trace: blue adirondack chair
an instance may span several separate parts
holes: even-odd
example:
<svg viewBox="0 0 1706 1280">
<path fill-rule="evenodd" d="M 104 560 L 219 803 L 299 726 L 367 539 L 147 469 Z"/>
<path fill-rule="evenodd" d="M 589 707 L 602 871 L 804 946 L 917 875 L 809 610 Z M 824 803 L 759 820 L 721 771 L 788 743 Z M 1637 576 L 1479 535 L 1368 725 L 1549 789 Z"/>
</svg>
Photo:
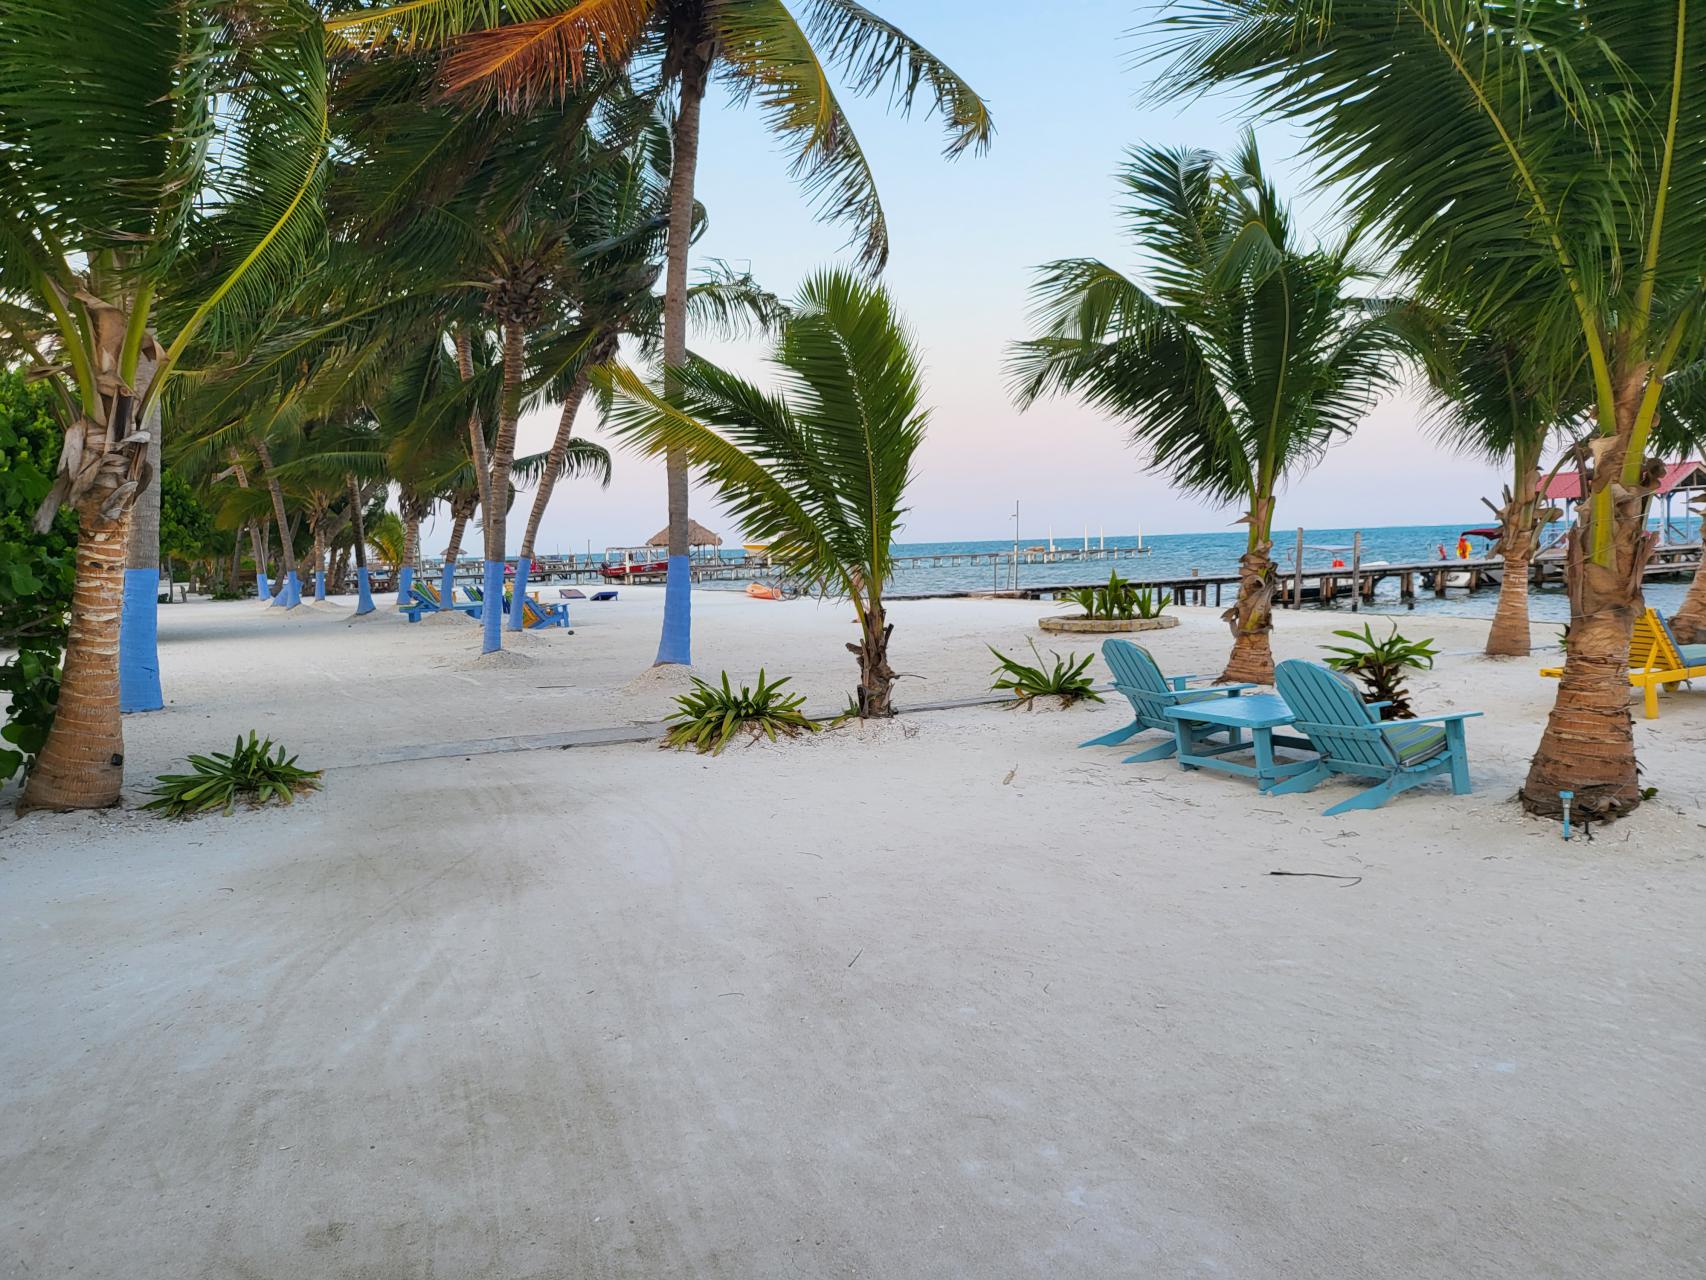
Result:
<svg viewBox="0 0 1706 1280">
<path fill-rule="evenodd" d="M 1168 735 L 1165 742 L 1125 758 L 1124 763 L 1158 760 L 1173 756 L 1177 749 L 1175 723 L 1166 717 L 1164 708 L 1206 699 L 1237 695 L 1255 685 L 1233 684 L 1189 689 L 1186 684 L 1196 676 L 1165 677 L 1148 650 L 1129 641 L 1112 637 L 1102 645 L 1103 656 L 1114 676 L 1114 689 L 1130 701 L 1135 719 L 1130 725 L 1082 743 L 1081 747 L 1117 745 L 1146 729 L 1161 731 Z"/>
<path fill-rule="evenodd" d="M 1438 773 L 1448 773 L 1454 794 L 1471 792 L 1464 721 L 1483 713 L 1472 712 L 1381 722 L 1376 707 L 1365 704 L 1347 680 L 1323 665 L 1291 659 L 1276 666 L 1276 687 L 1296 718 L 1294 727 L 1308 738 L 1321 757 L 1315 768 L 1282 781 L 1269 791 L 1272 795 L 1308 791 L 1334 774 L 1371 779 L 1378 784 L 1324 810 L 1326 817 L 1350 810 L 1377 808 L 1401 792 L 1422 784 Z"/>
<path fill-rule="evenodd" d="M 399 608 L 411 623 L 418 623 L 422 614 L 449 610 L 467 613 L 476 618 L 480 618 L 481 606 L 477 599 L 467 604 L 447 603 L 441 602 L 436 584 L 417 582 L 411 586 L 412 602 Z"/>
</svg>

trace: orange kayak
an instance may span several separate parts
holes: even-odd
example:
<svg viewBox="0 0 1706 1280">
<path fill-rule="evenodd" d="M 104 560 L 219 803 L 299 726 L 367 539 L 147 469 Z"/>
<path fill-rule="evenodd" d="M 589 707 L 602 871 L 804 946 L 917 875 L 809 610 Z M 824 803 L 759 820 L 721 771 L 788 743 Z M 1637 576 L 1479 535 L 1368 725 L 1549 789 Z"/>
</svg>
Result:
<svg viewBox="0 0 1706 1280">
<path fill-rule="evenodd" d="M 747 584 L 746 594 L 753 598 L 769 600 L 779 600 L 783 598 L 781 591 L 777 588 L 768 584 L 757 582 Z"/>
</svg>

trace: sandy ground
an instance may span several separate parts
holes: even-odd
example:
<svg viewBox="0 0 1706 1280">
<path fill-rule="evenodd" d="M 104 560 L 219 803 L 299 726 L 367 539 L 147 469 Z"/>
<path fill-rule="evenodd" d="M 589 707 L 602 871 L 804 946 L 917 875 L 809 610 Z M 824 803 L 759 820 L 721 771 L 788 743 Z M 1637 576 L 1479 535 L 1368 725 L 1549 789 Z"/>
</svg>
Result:
<svg viewBox="0 0 1706 1280">
<path fill-rule="evenodd" d="M 1118 706 L 1032 716 L 979 706 L 703 759 L 637 745 L 373 764 L 384 750 L 650 720 L 666 710 L 671 682 L 646 675 L 661 602 L 628 588 L 614 606 L 578 605 L 575 635 L 526 636 L 519 665 L 478 661 L 474 628 L 320 610 L 285 619 L 251 604 L 175 606 L 161 615 L 168 711 L 127 722 L 133 781 L 255 726 L 328 769 L 325 792 L 286 809 L 175 824 L 128 810 L 0 825 L 0 1276 L 459 1278 L 468 1277 L 1680 1277 L 1706 1274 L 1706 810 L 1700 797 L 1706 694 L 1678 694 L 1636 732 L 1653 799 L 1632 819 L 1570 845 L 1511 805 L 1551 692 L 1534 667 L 1473 656 L 1484 623 L 1408 617 L 1405 631 L 1438 636 L 1449 657 L 1415 684 L 1422 710 L 1485 709 L 1469 730 L 1476 794 L 1415 791 L 1378 812 L 1320 816 L 1347 788 L 1266 799 L 1245 782 L 1073 746 L 1124 721 Z M 815 706 L 839 707 L 853 681 L 844 608 L 696 596 L 701 671 L 793 673 Z M 1020 648 L 1047 606 L 1004 602 L 897 604 L 895 658 L 913 702 L 976 694 L 988 685 L 986 643 Z M 1227 639 L 1211 612 L 1183 610 L 1184 626 L 1148 638 L 1170 670 L 1217 670 Z M 1342 617 L 1281 616 L 1279 654 L 1306 657 Z"/>
</svg>

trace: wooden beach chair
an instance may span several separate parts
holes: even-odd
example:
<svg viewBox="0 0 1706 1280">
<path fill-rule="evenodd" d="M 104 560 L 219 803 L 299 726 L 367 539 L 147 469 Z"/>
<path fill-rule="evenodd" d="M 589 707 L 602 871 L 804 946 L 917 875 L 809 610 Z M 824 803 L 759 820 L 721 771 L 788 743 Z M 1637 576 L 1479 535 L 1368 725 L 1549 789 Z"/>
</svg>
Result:
<svg viewBox="0 0 1706 1280">
<path fill-rule="evenodd" d="M 1114 689 L 1127 698 L 1135 717 L 1130 725 L 1082 743 L 1080 747 L 1116 745 L 1147 729 L 1165 732 L 1167 741 L 1125 758 L 1123 763 L 1159 760 L 1173 756 L 1177 749 L 1175 723 L 1164 714 L 1167 707 L 1206 699 L 1233 696 L 1255 686 L 1248 684 L 1231 684 L 1187 689 L 1187 683 L 1199 676 L 1165 676 L 1148 650 L 1125 639 L 1109 638 L 1102 646 L 1103 656 L 1114 676 Z"/>
<path fill-rule="evenodd" d="M 454 586 L 452 590 L 452 603 L 447 606 L 441 600 L 437 585 L 431 582 L 414 582 L 410 591 L 414 602 L 399 607 L 411 623 L 419 623 L 422 613 L 439 612 L 449 609 L 467 613 L 476 618 L 480 616 L 481 605 L 476 601 L 465 604 L 454 604 Z"/>
<path fill-rule="evenodd" d="M 1706 644 L 1679 645 L 1666 619 L 1653 608 L 1648 608 L 1636 621 L 1633 629 L 1628 677 L 1631 687 L 1642 690 L 1645 719 L 1656 719 L 1659 715 L 1658 692 L 1661 687 L 1669 691 L 1697 676 L 1706 676 Z M 1559 678 L 1563 675 L 1560 666 L 1540 670 L 1542 677 Z"/>
<path fill-rule="evenodd" d="M 568 604 L 566 602 L 550 605 L 540 605 L 531 598 L 523 596 L 523 625 L 528 630 L 559 626 L 568 628 L 569 624 Z"/>
<path fill-rule="evenodd" d="M 1471 789 L 1463 722 L 1482 713 L 1470 712 L 1383 722 L 1378 719 L 1378 704 L 1366 704 L 1346 679 L 1322 665 L 1290 659 L 1275 667 L 1276 687 L 1296 718 L 1294 727 L 1307 737 L 1321 758 L 1312 769 L 1277 783 L 1268 793 L 1273 795 L 1308 791 L 1334 774 L 1371 779 L 1378 784 L 1322 811 L 1327 817 L 1351 810 L 1377 808 L 1396 795 L 1425 782 L 1438 773 L 1448 773 L 1454 794 L 1467 794 Z"/>
</svg>

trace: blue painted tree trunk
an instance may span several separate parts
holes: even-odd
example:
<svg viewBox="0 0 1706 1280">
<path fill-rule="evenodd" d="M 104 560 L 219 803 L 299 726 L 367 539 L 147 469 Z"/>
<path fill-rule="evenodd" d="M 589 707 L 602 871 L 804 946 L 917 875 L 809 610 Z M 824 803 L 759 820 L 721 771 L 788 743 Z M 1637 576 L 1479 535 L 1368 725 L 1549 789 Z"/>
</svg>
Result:
<svg viewBox="0 0 1706 1280">
<path fill-rule="evenodd" d="M 119 691 L 121 712 L 128 713 L 153 711 L 164 707 L 157 652 L 158 569 L 127 569 L 125 573 L 120 631 Z"/>
<path fill-rule="evenodd" d="M 414 576 L 414 570 L 412 566 L 404 565 L 399 570 L 397 600 L 399 606 L 406 605 L 412 602 L 412 591 Z"/>
<path fill-rule="evenodd" d="M 441 607 L 449 608 L 454 602 L 454 583 L 455 563 L 447 558 L 441 575 L 440 592 L 440 599 Z"/>
<path fill-rule="evenodd" d="M 374 611 L 375 605 L 371 595 L 370 588 L 369 569 L 363 565 L 357 567 L 358 602 L 355 616 L 362 616 Z"/>
<path fill-rule="evenodd" d="M 295 573 L 287 573 L 284 582 L 280 588 L 278 594 L 273 597 L 271 603 L 275 607 L 282 607 L 288 609 L 296 607 L 301 603 L 301 591 L 299 579 Z"/>
<path fill-rule="evenodd" d="M 691 665 L 691 562 L 689 556 L 672 556 L 668 560 L 664 616 L 659 648 L 654 665 L 672 664 Z"/>
<path fill-rule="evenodd" d="M 318 602 L 322 602 L 326 599 L 325 582 L 325 574 L 323 570 L 316 570 L 314 574 L 314 599 Z"/>
<path fill-rule="evenodd" d="M 482 654 L 497 652 L 502 647 L 504 561 L 484 560 L 483 565 L 483 599 L 481 617 L 483 629 Z"/>
<path fill-rule="evenodd" d="M 268 577 L 264 570 L 257 570 L 256 577 L 257 599 L 265 601 L 270 601 L 272 593 Z"/>
<path fill-rule="evenodd" d="M 520 631 L 524 626 L 525 591 L 531 561 L 526 557 L 519 557 L 517 563 L 512 597 L 509 613 L 509 630 Z"/>
</svg>

